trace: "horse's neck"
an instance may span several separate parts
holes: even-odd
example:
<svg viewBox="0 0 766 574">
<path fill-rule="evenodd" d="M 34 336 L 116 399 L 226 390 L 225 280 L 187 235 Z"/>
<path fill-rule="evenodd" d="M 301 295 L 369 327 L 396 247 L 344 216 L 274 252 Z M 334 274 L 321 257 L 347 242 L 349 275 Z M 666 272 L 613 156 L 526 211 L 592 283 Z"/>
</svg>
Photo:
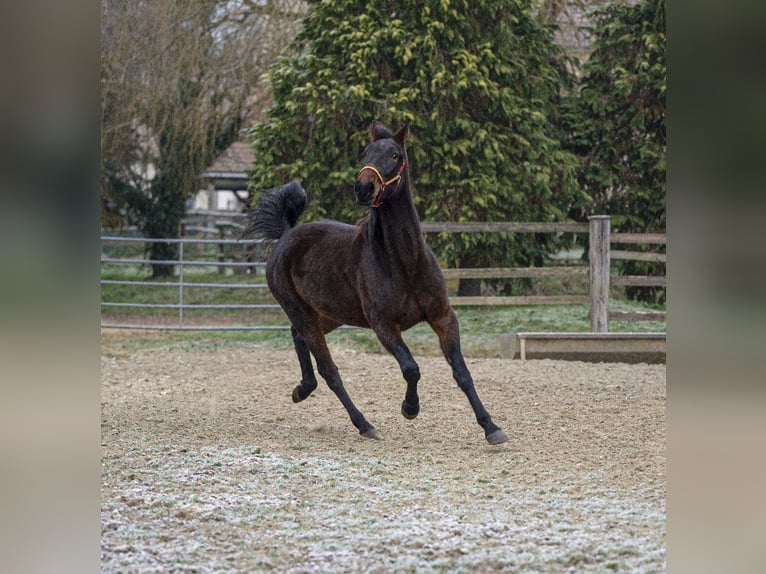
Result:
<svg viewBox="0 0 766 574">
<path fill-rule="evenodd" d="M 398 262 L 405 268 L 416 264 L 427 248 L 423 237 L 418 216 L 408 187 L 407 189 L 379 207 L 372 221 L 373 226 L 371 238 L 384 253 Z"/>
</svg>

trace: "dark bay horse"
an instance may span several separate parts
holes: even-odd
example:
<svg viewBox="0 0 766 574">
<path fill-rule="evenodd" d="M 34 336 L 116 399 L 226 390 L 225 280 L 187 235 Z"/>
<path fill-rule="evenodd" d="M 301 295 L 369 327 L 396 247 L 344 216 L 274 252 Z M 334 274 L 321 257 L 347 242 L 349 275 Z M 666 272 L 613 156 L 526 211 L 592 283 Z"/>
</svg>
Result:
<svg viewBox="0 0 766 574">
<path fill-rule="evenodd" d="M 371 128 L 371 142 L 364 150 L 363 166 L 357 174 L 354 190 L 357 203 L 370 207 L 369 214 L 356 226 L 328 220 L 294 225 L 305 206 L 306 195 L 299 183 L 293 182 L 266 193 L 251 212 L 245 236 L 279 240 L 268 258 L 266 270 L 268 286 L 292 323 L 291 330 L 302 373 L 301 383 L 293 389 L 292 400 L 297 403 L 307 398 L 317 386 L 310 355 L 314 356 L 318 371 L 346 409 L 354 425 L 364 437 L 379 438 L 378 433 L 354 404 L 345 389 L 327 346 L 325 334 L 344 324 L 372 329 L 382 344 L 398 361 L 407 385 L 401 412 L 408 419 L 416 418 L 420 409 L 417 387 L 420 376 L 419 368 L 401 336 L 402 332 L 423 321 L 427 321 L 439 338 L 441 348 L 452 369 L 455 380 L 468 399 L 489 444 L 499 444 L 507 441 L 507 436 L 493 421 L 480 400 L 461 352 L 458 322 L 449 302 L 445 281 L 434 254 L 425 242 L 413 202 L 405 142 L 409 131 L 406 125 L 394 134 L 382 124 L 374 122 Z"/>
</svg>

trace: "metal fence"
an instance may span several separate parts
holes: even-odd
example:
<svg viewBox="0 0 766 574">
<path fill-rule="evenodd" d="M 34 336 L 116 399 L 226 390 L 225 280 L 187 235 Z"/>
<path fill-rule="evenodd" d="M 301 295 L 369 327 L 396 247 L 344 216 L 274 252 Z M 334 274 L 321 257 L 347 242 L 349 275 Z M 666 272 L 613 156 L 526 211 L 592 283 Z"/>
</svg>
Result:
<svg viewBox="0 0 766 574">
<path fill-rule="evenodd" d="M 164 309 L 177 310 L 177 324 L 146 324 L 101 322 L 101 328 L 128 329 L 184 330 L 202 331 L 207 330 L 223 331 L 230 330 L 278 330 L 289 329 L 289 325 L 238 324 L 234 325 L 187 325 L 185 312 L 196 310 L 269 310 L 282 311 L 277 303 L 243 303 L 229 304 L 225 303 L 203 304 L 187 302 L 189 291 L 197 289 L 230 289 L 259 290 L 268 289 L 264 276 L 262 282 L 235 283 L 226 279 L 225 271 L 238 269 L 251 271 L 265 268 L 265 261 L 241 261 L 234 257 L 228 261 L 225 250 L 229 245 L 243 252 L 254 245 L 266 243 L 262 241 L 248 240 L 184 238 L 176 239 L 163 239 L 134 237 L 102 236 L 102 254 L 110 245 L 133 244 L 144 246 L 154 243 L 176 244 L 178 257 L 171 260 L 156 260 L 143 257 L 101 257 L 102 275 L 104 266 L 137 267 L 156 265 L 173 265 L 178 275 L 171 281 L 150 281 L 127 279 L 101 279 L 102 291 L 104 286 L 114 286 L 145 287 L 153 289 L 177 289 L 177 303 L 146 303 L 131 301 L 104 301 L 102 295 L 101 308 L 145 309 L 149 310 Z M 189 268 L 213 268 L 218 270 L 221 280 L 214 282 L 202 282 L 189 280 Z M 189 245 L 214 247 L 218 252 L 216 261 L 189 255 Z M 210 256 L 209 250 L 205 255 Z"/>
</svg>

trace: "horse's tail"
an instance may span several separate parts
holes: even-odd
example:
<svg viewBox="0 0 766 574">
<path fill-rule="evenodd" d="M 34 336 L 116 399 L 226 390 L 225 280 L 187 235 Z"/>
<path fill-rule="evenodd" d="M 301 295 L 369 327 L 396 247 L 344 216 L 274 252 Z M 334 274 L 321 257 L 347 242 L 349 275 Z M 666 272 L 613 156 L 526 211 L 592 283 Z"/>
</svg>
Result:
<svg viewBox="0 0 766 574">
<path fill-rule="evenodd" d="M 279 188 L 264 191 L 261 198 L 248 214 L 247 224 L 242 236 L 248 238 L 277 240 L 288 230 L 295 226 L 298 218 L 305 208 L 307 196 L 302 186 L 296 181 L 292 181 Z"/>
</svg>

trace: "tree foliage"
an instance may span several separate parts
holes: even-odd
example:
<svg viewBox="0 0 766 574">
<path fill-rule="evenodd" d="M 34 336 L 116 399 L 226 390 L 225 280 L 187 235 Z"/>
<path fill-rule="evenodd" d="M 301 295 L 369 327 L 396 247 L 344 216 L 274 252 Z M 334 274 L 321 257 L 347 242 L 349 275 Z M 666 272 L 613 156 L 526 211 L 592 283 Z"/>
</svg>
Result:
<svg viewBox="0 0 766 574">
<path fill-rule="evenodd" d="M 576 159 L 560 145 L 559 107 L 562 90 L 567 81 L 564 53 L 554 44 L 551 29 L 535 21 L 530 0 L 326 0 L 309 2 L 310 8 L 291 50 L 270 72 L 275 104 L 267 111 L 268 120 L 255 126 L 251 132 L 257 161 L 251 180 L 255 188 L 275 187 L 294 177 L 302 180 L 309 195 L 309 216 L 354 220 L 361 214 L 349 197 L 370 121 L 378 118 L 393 127 L 408 121 L 412 135 L 408 147 L 417 206 L 423 219 L 445 221 L 552 221 L 564 219 L 569 209 L 587 199 L 579 193 L 575 177 Z M 454 267 L 488 264 L 529 264 L 542 258 L 544 237 L 446 234 L 434 245 L 439 255 Z"/>
<path fill-rule="evenodd" d="M 536 0 L 534 3 L 536 8 L 535 15 L 539 22 L 556 27 L 555 34 L 556 41 L 566 49 L 568 54 L 578 60 L 588 59 L 593 38 L 590 24 L 590 15 L 598 8 L 608 4 L 635 4 L 638 0 Z"/>
<path fill-rule="evenodd" d="M 596 12 L 595 41 L 594 49 L 584 68 L 579 93 L 569 103 L 568 128 L 571 147 L 580 158 L 581 165 L 578 176 L 582 189 L 595 200 L 585 211 L 579 210 L 574 214 L 578 219 L 589 213 L 611 214 L 613 228 L 627 232 L 665 231 L 666 221 L 666 138 L 665 115 L 666 91 L 666 59 L 665 0 L 645 0 L 633 6 L 611 4 Z M 619 263 L 625 274 L 653 273 L 653 269 L 647 265 L 634 262 Z M 643 294 L 651 298 L 663 299 L 664 291 L 643 290 Z"/>
<path fill-rule="evenodd" d="M 584 67 L 579 94 L 570 102 L 569 133 L 572 147 L 581 158 L 580 183 L 594 201 L 588 210 L 610 213 L 614 225 L 625 231 L 650 231 L 665 230 L 666 133 L 665 124 L 666 70 L 664 0 L 646 0 L 635 6 L 610 5 L 597 13 L 596 40 L 594 51 Z"/>
<path fill-rule="evenodd" d="M 178 236 L 180 223 L 185 213 L 185 202 L 199 190 L 199 176 L 238 135 L 243 122 L 252 108 L 258 78 L 274 60 L 285 37 L 285 29 L 294 24 L 296 15 L 284 12 L 286 2 L 250 2 L 246 0 L 102 0 L 102 58 L 101 81 L 102 129 L 102 215 L 138 225 L 146 237 L 173 238 Z M 150 255 L 154 261 L 174 259 L 174 245 L 153 244 Z M 172 273 L 172 265 L 154 264 L 154 276 Z"/>
</svg>

